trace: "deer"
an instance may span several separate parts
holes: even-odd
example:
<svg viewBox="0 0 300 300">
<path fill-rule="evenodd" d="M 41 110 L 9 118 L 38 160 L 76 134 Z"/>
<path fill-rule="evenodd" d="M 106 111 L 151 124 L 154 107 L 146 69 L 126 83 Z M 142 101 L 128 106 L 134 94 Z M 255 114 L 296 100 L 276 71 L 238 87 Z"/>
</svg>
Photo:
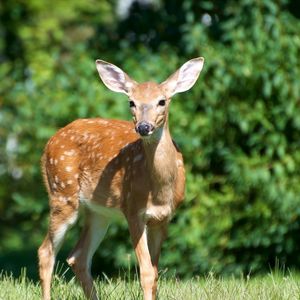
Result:
<svg viewBox="0 0 300 300">
<path fill-rule="evenodd" d="M 42 300 L 51 300 L 51 280 L 56 257 L 67 231 L 77 222 L 79 209 L 84 211 L 85 221 L 78 241 L 67 260 L 88 299 L 98 300 L 96 289 L 91 273 L 92 258 L 105 235 L 109 224 L 119 218 L 125 219 L 128 224 L 129 232 L 139 267 L 140 284 L 143 291 L 144 300 L 156 300 L 158 273 L 158 263 L 162 245 L 166 237 L 168 224 L 176 209 L 183 202 L 185 191 L 185 172 L 182 154 L 170 134 L 168 123 L 168 114 L 172 96 L 188 90 L 195 84 L 203 67 L 204 57 L 197 57 L 186 62 L 166 80 L 159 84 L 152 81 L 139 83 L 129 77 L 123 70 L 111 63 L 101 60 L 96 60 L 96 67 L 100 77 L 105 86 L 112 91 L 127 95 L 133 121 L 117 120 L 97 118 L 77 119 L 59 130 L 49 140 L 45 147 L 41 160 L 43 178 L 48 192 L 50 209 L 48 231 L 38 251 L 39 273 L 42 289 Z"/>
</svg>

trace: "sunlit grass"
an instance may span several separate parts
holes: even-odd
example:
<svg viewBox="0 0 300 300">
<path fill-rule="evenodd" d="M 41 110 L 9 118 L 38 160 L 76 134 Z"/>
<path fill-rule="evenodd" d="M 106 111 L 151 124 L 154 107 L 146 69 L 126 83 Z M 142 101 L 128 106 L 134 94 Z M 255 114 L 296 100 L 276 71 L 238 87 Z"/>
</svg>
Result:
<svg viewBox="0 0 300 300">
<path fill-rule="evenodd" d="M 201 277 L 188 280 L 180 280 L 175 277 L 168 278 L 164 275 L 160 276 L 158 299 L 163 300 L 196 300 L 201 299 L 210 300 L 214 300 L 218 299 L 223 300 L 230 299 L 234 300 L 245 299 L 257 300 L 264 299 L 268 300 L 300 299 L 300 278 L 298 274 L 291 273 L 285 274 L 277 272 L 263 276 L 240 278 L 220 278 L 213 275 L 212 273 L 205 277 Z M 137 276 L 131 280 L 127 278 L 110 279 L 106 277 L 100 280 L 96 280 L 97 291 L 100 299 L 107 300 L 124 299 L 129 300 L 142 299 L 142 294 Z M 18 278 L 2 273 L 0 276 L 0 299 L 3 300 L 31 300 L 40 299 L 40 288 L 38 284 L 31 281 L 26 277 L 26 273 L 22 271 L 22 275 Z M 52 295 L 53 299 L 69 300 L 85 299 L 82 290 L 74 278 L 68 281 L 65 279 L 64 274 L 59 275 L 55 273 L 52 288 Z"/>
</svg>

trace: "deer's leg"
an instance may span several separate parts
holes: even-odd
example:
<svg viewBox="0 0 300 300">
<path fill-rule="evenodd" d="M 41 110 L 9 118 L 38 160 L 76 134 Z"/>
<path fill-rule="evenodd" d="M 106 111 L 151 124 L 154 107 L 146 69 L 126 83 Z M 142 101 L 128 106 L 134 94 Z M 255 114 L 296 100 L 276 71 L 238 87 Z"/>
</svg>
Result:
<svg viewBox="0 0 300 300">
<path fill-rule="evenodd" d="M 103 239 L 106 233 L 109 223 L 109 219 L 103 216 L 99 215 L 89 212 L 87 212 L 85 225 L 82 231 L 81 236 L 75 247 L 70 254 L 67 260 L 68 264 L 70 265 L 81 285 L 87 298 L 90 299 L 97 300 L 98 298 L 94 287 L 93 280 L 91 273 L 91 266 L 92 258 L 96 250 Z"/>
<path fill-rule="evenodd" d="M 157 288 L 158 274 L 158 265 L 161 248 L 162 244 L 166 237 L 167 233 L 167 223 L 165 223 L 155 226 L 148 226 L 147 229 L 147 235 L 149 251 L 150 251 L 152 265 L 154 269 L 155 275 L 155 280 L 152 289 L 153 297 L 155 296 Z"/>
<path fill-rule="evenodd" d="M 146 224 L 140 220 L 128 219 L 130 233 L 137 258 L 139 264 L 141 285 L 143 290 L 144 296 L 144 300 L 155 300 L 156 296 L 156 279 L 157 275 L 156 274 L 154 266 L 153 268 L 150 252 L 148 246 L 147 235 Z"/>
<path fill-rule="evenodd" d="M 66 203 L 63 202 L 61 197 L 52 197 L 51 201 L 53 205 L 50 213 L 49 228 L 48 232 L 42 244 L 39 248 L 38 252 L 39 264 L 39 273 L 41 281 L 42 289 L 42 296 L 44 300 L 50 300 L 50 294 L 51 280 L 56 256 L 63 241 L 65 235 L 68 229 L 76 222 L 77 218 L 78 211 L 76 205 L 72 204 L 72 202 Z"/>
</svg>

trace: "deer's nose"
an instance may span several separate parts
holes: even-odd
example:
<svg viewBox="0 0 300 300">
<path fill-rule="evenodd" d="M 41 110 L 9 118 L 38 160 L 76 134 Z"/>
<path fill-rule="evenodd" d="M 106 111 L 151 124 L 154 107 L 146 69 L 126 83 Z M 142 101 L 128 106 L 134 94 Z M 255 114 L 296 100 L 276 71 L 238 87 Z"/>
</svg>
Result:
<svg viewBox="0 0 300 300">
<path fill-rule="evenodd" d="M 154 129 L 153 125 L 149 124 L 151 123 L 145 122 L 141 122 L 139 123 L 138 123 L 136 127 L 136 131 L 142 136 L 146 136 L 152 133 L 153 129 Z"/>
</svg>

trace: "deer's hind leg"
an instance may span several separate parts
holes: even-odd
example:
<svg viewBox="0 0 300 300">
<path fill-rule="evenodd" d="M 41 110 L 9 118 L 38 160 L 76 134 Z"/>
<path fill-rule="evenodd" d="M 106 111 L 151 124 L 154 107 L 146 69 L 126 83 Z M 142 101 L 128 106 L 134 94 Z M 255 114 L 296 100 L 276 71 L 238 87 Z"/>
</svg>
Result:
<svg viewBox="0 0 300 300">
<path fill-rule="evenodd" d="M 56 195 L 50 197 L 51 207 L 50 215 L 49 226 L 48 232 L 42 244 L 39 248 L 38 252 L 39 264 L 39 272 L 41 281 L 43 298 L 45 300 L 50 300 L 50 296 L 51 280 L 56 256 L 64 239 L 66 233 L 69 228 L 76 222 L 78 214 L 78 201 L 77 196 L 66 198 L 62 196 Z"/>
<path fill-rule="evenodd" d="M 91 273 L 91 268 L 92 258 L 96 250 L 103 239 L 106 233 L 109 223 L 109 218 L 106 217 L 87 210 L 86 213 L 85 224 L 83 229 L 79 240 L 67 259 L 68 264 L 71 266 L 75 274 L 83 289 L 85 294 L 88 299 L 97 300 L 98 298 L 94 287 L 93 280 Z"/>
</svg>

